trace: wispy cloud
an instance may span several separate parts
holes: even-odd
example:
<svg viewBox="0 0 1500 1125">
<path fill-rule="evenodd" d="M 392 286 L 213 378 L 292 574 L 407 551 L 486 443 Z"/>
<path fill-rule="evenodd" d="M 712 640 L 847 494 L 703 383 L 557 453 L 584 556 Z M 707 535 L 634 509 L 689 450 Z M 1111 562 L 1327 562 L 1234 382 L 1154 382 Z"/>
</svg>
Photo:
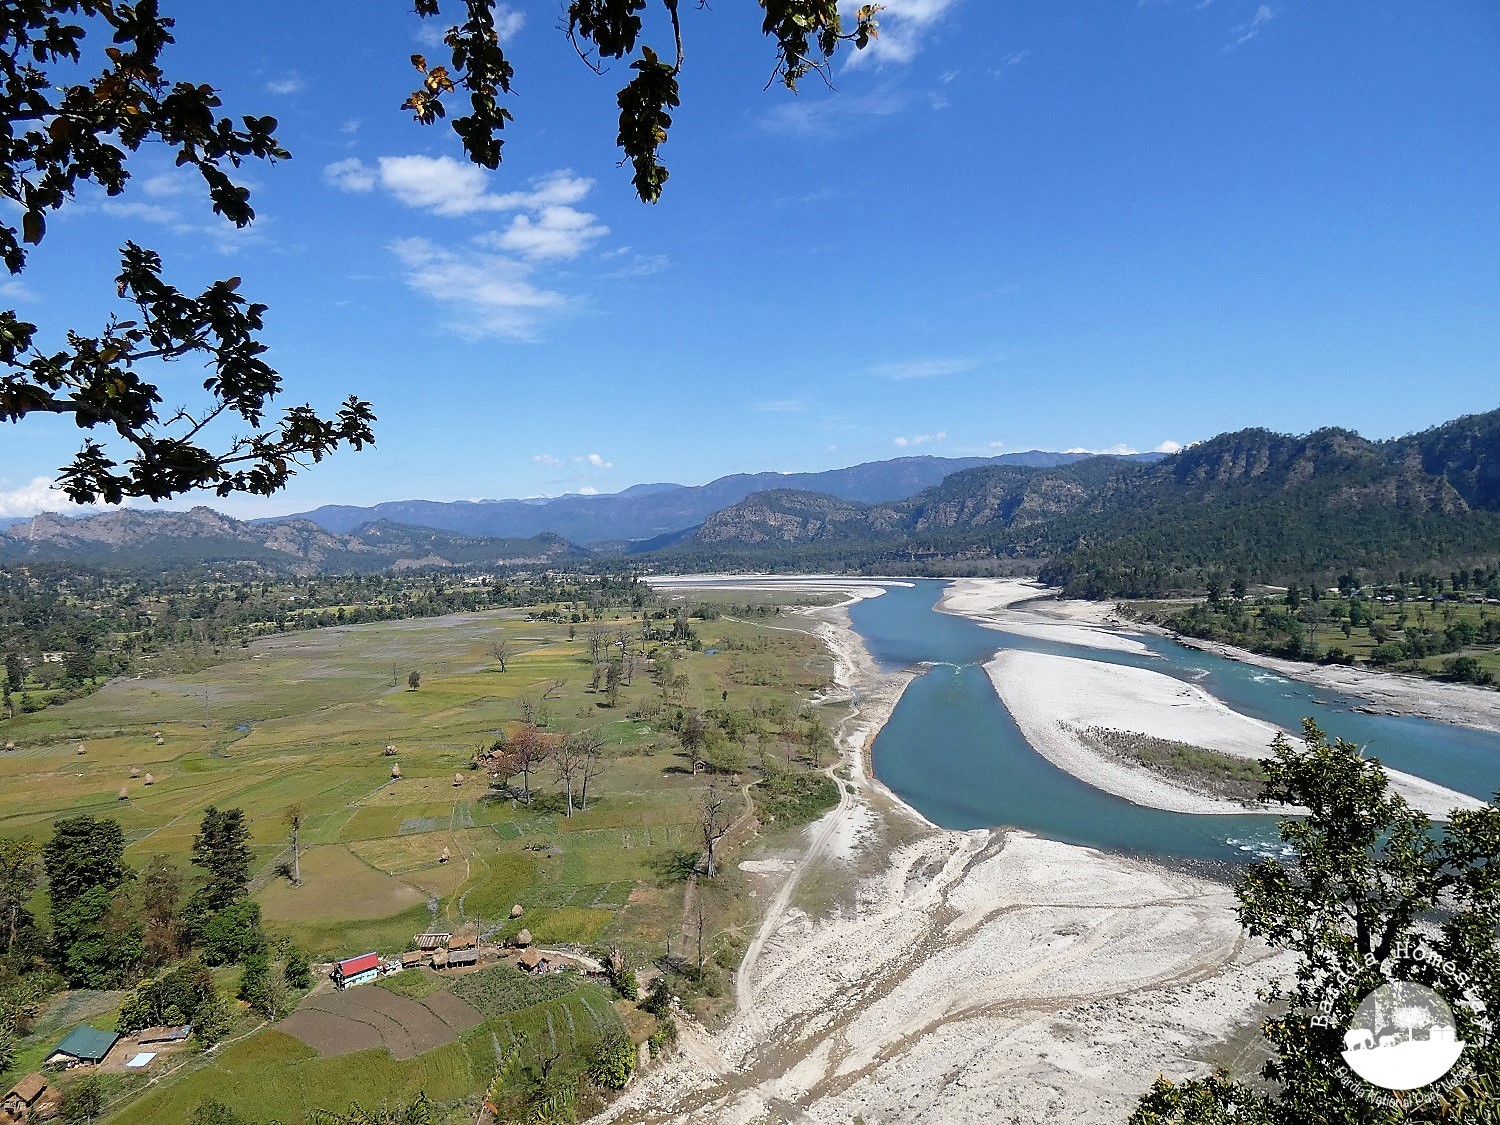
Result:
<svg viewBox="0 0 1500 1125">
<path fill-rule="evenodd" d="M 884 0 L 877 18 L 879 33 L 864 51 L 851 52 L 847 66 L 856 66 L 872 64 L 902 64 L 910 62 L 919 52 L 927 36 L 945 15 L 957 5 L 957 0 Z M 841 0 L 840 8 L 848 17 L 861 5 L 862 0 Z"/>
<path fill-rule="evenodd" d="M 515 216 L 505 231 L 489 233 L 480 237 L 480 243 L 493 248 L 513 252 L 532 260 L 573 258 L 606 233 L 608 228 L 597 222 L 595 216 L 566 205 L 543 205 L 534 217 L 524 214 Z"/>
<path fill-rule="evenodd" d="M 539 454 L 530 457 L 533 462 L 544 466 L 556 468 L 565 465 L 562 460 L 554 456 L 547 454 Z"/>
<path fill-rule="evenodd" d="M 22 281 L 12 278 L 0 280 L 0 298 L 11 301 L 29 301 L 36 299 L 36 294 Z"/>
<path fill-rule="evenodd" d="M 358 193 L 370 192 L 374 189 L 377 178 L 376 172 L 357 158 L 348 158 L 325 166 L 323 170 L 324 179 L 332 186 L 345 192 Z"/>
<path fill-rule="evenodd" d="M 1106 455 L 1123 456 L 1134 455 L 1140 452 L 1137 448 L 1126 443 L 1118 443 L 1112 446 L 1101 448 L 1075 447 L 1064 450 L 1065 453 L 1074 454 Z M 1151 449 L 1150 452 L 1171 454 L 1181 451 L 1185 445 L 1167 438 Z"/>
<path fill-rule="evenodd" d="M 1267 4 L 1261 4 L 1249 21 L 1232 29 L 1233 41 L 1224 48 L 1229 50 L 1245 44 L 1259 37 L 1272 20 L 1277 16 L 1279 10 Z"/>
<path fill-rule="evenodd" d="M 567 307 L 569 298 L 533 283 L 531 265 L 506 256 L 476 251 L 447 249 L 423 238 L 405 238 L 391 243 L 389 247 L 404 268 L 407 285 L 451 310 L 447 326 L 466 339 L 499 338 L 521 341 L 533 341 L 540 317 Z"/>
<path fill-rule="evenodd" d="M 977 365 L 972 360 L 960 358 L 920 358 L 872 366 L 867 369 L 869 374 L 882 378 L 898 381 L 935 378 L 972 370 Z"/>
<path fill-rule="evenodd" d="M 266 83 L 266 88 L 270 93 L 278 95 L 288 95 L 301 92 L 306 88 L 305 81 L 296 73 L 294 72 L 280 78 L 271 80 Z"/>
<path fill-rule="evenodd" d="M 861 94 L 830 93 L 820 96 L 804 94 L 778 104 L 760 118 L 760 124 L 769 131 L 807 137 L 829 135 L 900 113 L 910 104 L 910 93 L 894 86 L 886 86 Z"/>
<path fill-rule="evenodd" d="M 787 399 L 763 400 L 755 402 L 752 406 L 754 410 L 761 413 L 805 413 L 808 407 L 802 399 L 789 398 Z"/>
<path fill-rule="evenodd" d="M 573 458 L 574 462 L 579 463 L 585 463 L 593 467 L 603 469 L 609 469 L 613 468 L 613 463 L 597 453 L 591 453 L 581 456 L 577 456 Z"/>
<path fill-rule="evenodd" d="M 946 431 L 940 431 L 930 434 L 918 434 L 910 436 L 898 436 L 893 439 L 893 445 L 899 448 L 906 448 L 934 442 L 945 442 L 947 437 Z"/>
</svg>

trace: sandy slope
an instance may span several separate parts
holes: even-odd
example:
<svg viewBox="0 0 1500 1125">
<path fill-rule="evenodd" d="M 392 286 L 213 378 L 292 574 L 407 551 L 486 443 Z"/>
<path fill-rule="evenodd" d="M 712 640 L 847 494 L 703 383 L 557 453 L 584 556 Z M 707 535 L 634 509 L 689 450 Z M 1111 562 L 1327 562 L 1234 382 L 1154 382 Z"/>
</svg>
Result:
<svg viewBox="0 0 1500 1125">
<path fill-rule="evenodd" d="M 840 745 L 859 788 L 808 832 L 808 852 L 779 886 L 776 864 L 760 866 L 771 903 L 739 974 L 737 1015 L 713 1035 L 686 1019 L 679 1056 L 644 1073 L 600 1121 L 643 1122 L 887 1122 L 1120 1122 L 1157 1073 L 1202 1073 L 1205 1047 L 1252 1017 L 1254 990 L 1279 968 L 1264 948 L 1244 942 L 1227 888 L 1150 865 L 1012 832 L 951 833 L 926 824 L 864 776 L 862 752 L 909 678 L 879 673 L 841 611 L 823 611 L 819 628 L 840 662 L 839 682 L 858 694 L 858 708 L 840 732 Z M 797 881 L 826 864 L 847 871 L 855 893 L 828 917 L 811 918 L 794 904 Z M 887 853 L 885 838 L 906 840 Z"/>
</svg>

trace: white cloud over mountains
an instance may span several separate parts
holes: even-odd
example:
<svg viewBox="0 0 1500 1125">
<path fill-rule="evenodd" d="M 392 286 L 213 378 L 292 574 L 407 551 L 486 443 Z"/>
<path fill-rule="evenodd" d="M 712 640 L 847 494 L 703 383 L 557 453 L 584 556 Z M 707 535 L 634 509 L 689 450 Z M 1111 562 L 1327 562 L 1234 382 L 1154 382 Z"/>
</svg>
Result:
<svg viewBox="0 0 1500 1125">
<path fill-rule="evenodd" d="M 908 437 L 904 436 L 898 436 L 893 439 L 893 445 L 899 448 L 905 448 L 925 444 L 931 442 L 941 442 L 946 441 L 947 437 L 946 431 L 939 431 L 931 434 L 919 434 Z"/>
<path fill-rule="evenodd" d="M 540 314 L 566 306 L 570 299 L 536 280 L 538 264 L 576 259 L 609 232 L 594 214 L 576 208 L 593 189 L 593 181 L 561 169 L 534 182 L 526 191 L 492 192 L 488 173 L 475 165 L 446 156 L 382 156 L 372 165 L 353 157 L 324 166 L 325 182 L 346 193 L 372 193 L 378 188 L 404 206 L 442 218 L 467 218 L 487 215 L 510 216 L 505 226 L 476 234 L 467 246 L 456 247 L 420 237 L 397 239 L 391 246 L 411 287 L 454 311 L 449 326 L 467 338 L 497 337 L 532 340 Z"/>
</svg>

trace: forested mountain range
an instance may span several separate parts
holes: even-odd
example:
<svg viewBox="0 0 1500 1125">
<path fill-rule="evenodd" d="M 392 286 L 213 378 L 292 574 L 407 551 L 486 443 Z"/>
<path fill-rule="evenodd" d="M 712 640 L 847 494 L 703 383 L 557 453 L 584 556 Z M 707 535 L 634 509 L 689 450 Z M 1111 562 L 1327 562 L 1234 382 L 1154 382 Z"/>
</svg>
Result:
<svg viewBox="0 0 1500 1125">
<path fill-rule="evenodd" d="M 1463 418 L 1416 435 L 1376 443 L 1339 428 L 1294 437 L 1256 428 L 1218 436 L 1151 465 L 1103 457 L 1057 467 L 989 466 L 962 471 L 901 502 L 867 505 L 786 488 L 757 494 L 712 516 L 687 540 L 657 554 L 686 567 L 856 565 L 868 570 L 909 569 L 932 560 L 972 564 L 1029 560 L 1051 581 L 1083 596 L 1144 596 L 1198 588 L 1214 572 L 1260 581 L 1327 578 L 1351 569 L 1381 571 L 1461 564 L 1500 557 L 1500 411 Z"/>
<path fill-rule="evenodd" d="M 1030 451 L 987 457 L 947 458 L 928 456 L 903 457 L 815 473 L 785 474 L 771 472 L 725 476 L 698 487 L 664 483 L 639 485 L 608 495 L 571 495 L 550 499 L 441 502 L 421 500 L 394 501 L 367 507 L 330 505 L 283 518 L 309 520 L 331 532 L 347 532 L 377 519 L 483 536 L 530 536 L 549 531 L 579 544 L 625 544 L 678 533 L 696 526 L 715 512 L 766 489 L 800 489 L 871 504 L 903 499 L 958 471 L 984 465 L 1056 466 L 1086 459 L 1089 454 Z M 1140 454 L 1138 458 L 1153 461 L 1160 454 Z"/>
<path fill-rule="evenodd" d="M 478 537 L 381 521 L 368 523 L 347 534 L 333 534 L 306 520 L 257 525 L 235 520 L 203 506 L 187 512 L 150 512 L 126 509 L 75 519 L 46 514 L 0 529 L 0 564 L 62 561 L 114 571 L 161 571 L 224 563 L 247 564 L 273 574 L 354 573 L 428 566 L 564 566 L 589 555 L 556 535 L 541 535 L 525 539 Z"/>
</svg>

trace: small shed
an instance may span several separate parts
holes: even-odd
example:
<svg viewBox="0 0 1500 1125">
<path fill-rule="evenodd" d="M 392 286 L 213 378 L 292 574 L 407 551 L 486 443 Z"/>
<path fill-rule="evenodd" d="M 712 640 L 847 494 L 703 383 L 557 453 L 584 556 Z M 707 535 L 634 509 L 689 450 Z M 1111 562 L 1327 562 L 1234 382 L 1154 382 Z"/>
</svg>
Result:
<svg viewBox="0 0 1500 1125">
<path fill-rule="evenodd" d="M 116 1032 L 99 1030 L 88 1026 L 80 1026 L 69 1033 L 54 1049 L 46 1060 L 46 1065 L 60 1065 L 66 1068 L 82 1065 L 101 1063 L 120 1037 Z"/>
<path fill-rule="evenodd" d="M 431 962 L 431 952 L 418 950 L 403 953 L 401 957 L 401 965 L 403 969 L 417 967 Z"/>
<path fill-rule="evenodd" d="M 452 935 L 448 943 L 449 951 L 463 950 L 476 947 L 478 943 L 477 935 L 471 933 Z"/>
<path fill-rule="evenodd" d="M 415 940 L 420 950 L 429 951 L 437 949 L 447 944 L 452 935 L 446 932 L 430 932 L 416 935 Z"/>
<path fill-rule="evenodd" d="M 48 1087 L 44 1076 L 39 1073 L 32 1073 L 21 1079 L 0 1101 L 0 1113 L 5 1113 L 19 1120 L 24 1119 Z"/>
<path fill-rule="evenodd" d="M 338 962 L 334 969 L 332 976 L 337 987 L 343 989 L 377 980 L 381 964 L 378 952 L 370 953 Z"/>
<path fill-rule="evenodd" d="M 141 1045 L 154 1044 L 169 1044 L 185 1042 L 191 1035 L 193 1030 L 191 1023 L 177 1026 L 167 1026 L 147 1028 L 137 1033 L 134 1037 L 136 1043 Z"/>
<path fill-rule="evenodd" d="M 518 960 L 521 967 L 532 972 L 549 972 L 551 968 L 550 957 L 545 953 L 533 947 L 529 947 L 522 951 Z"/>
<path fill-rule="evenodd" d="M 478 949 L 473 947 L 464 949 L 453 949 L 448 951 L 446 961 L 446 968 L 470 967 L 478 963 Z"/>
</svg>

